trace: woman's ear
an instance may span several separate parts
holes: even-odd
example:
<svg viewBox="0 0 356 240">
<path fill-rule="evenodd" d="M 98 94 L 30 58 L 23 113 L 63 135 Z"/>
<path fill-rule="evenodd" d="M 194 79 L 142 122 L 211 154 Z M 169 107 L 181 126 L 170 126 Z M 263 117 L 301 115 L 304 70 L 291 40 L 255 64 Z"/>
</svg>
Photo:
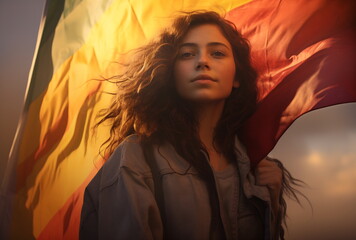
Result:
<svg viewBox="0 0 356 240">
<path fill-rule="evenodd" d="M 240 85 L 240 83 L 236 78 L 233 83 L 233 87 L 236 88 L 238 88 Z"/>
</svg>

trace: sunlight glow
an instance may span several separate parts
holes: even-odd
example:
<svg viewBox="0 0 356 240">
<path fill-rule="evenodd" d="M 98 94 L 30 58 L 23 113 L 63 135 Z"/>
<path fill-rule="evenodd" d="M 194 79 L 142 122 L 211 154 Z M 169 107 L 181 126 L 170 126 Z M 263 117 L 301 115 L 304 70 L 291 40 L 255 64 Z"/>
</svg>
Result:
<svg viewBox="0 0 356 240">
<path fill-rule="evenodd" d="M 307 161 L 308 163 L 313 166 L 320 166 L 322 163 L 323 162 L 321 154 L 318 152 L 313 152 L 308 156 Z"/>
</svg>

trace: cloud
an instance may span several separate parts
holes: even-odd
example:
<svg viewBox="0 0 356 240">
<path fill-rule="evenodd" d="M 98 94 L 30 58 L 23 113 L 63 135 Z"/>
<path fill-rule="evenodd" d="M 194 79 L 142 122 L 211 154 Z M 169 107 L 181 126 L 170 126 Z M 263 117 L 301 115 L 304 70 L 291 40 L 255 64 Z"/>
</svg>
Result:
<svg viewBox="0 0 356 240">
<path fill-rule="evenodd" d="M 281 139 L 271 154 L 275 157 L 281 159 L 294 176 L 301 179 L 310 186 L 301 190 L 307 195 L 313 206 L 313 212 L 308 206 L 304 201 L 304 208 L 291 201 L 288 201 L 289 229 L 286 239 L 301 239 L 305 240 L 320 239 L 340 239 L 347 240 L 356 239 L 356 232 L 353 225 L 356 220 L 356 138 L 356 103 L 335 106 L 315 111 L 304 116 L 297 120 L 288 130 Z"/>
</svg>

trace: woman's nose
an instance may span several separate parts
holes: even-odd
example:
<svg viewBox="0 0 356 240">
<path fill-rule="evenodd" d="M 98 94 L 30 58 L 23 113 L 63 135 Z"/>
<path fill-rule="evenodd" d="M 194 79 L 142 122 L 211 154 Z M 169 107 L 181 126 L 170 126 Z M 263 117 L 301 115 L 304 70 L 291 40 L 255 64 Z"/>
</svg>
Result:
<svg viewBox="0 0 356 240">
<path fill-rule="evenodd" d="M 210 69 L 210 65 L 208 60 L 208 56 L 205 55 L 207 54 L 200 54 L 197 60 L 196 70 Z"/>
</svg>

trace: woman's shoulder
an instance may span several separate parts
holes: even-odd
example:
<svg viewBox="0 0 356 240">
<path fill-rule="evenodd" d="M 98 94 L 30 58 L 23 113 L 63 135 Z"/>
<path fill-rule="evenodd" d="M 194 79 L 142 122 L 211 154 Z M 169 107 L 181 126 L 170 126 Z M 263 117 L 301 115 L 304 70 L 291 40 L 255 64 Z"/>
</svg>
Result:
<svg viewBox="0 0 356 240">
<path fill-rule="evenodd" d="M 124 139 L 120 144 L 114 151 L 108 160 L 104 165 L 109 165 L 111 169 L 116 167 L 116 169 L 124 167 L 130 168 L 130 169 L 139 171 L 142 170 L 147 170 L 147 168 L 139 169 L 143 167 L 145 162 L 144 156 L 139 136 L 135 134 L 133 134 Z"/>
<path fill-rule="evenodd" d="M 140 141 L 139 136 L 135 135 L 131 135 L 124 139 L 120 144 L 114 151 L 109 158 L 105 163 L 102 168 L 102 184 L 106 185 L 118 178 L 118 177 L 122 171 L 129 171 L 143 176 L 146 175 L 150 175 L 150 170 L 145 160 L 142 149 Z"/>
</svg>

